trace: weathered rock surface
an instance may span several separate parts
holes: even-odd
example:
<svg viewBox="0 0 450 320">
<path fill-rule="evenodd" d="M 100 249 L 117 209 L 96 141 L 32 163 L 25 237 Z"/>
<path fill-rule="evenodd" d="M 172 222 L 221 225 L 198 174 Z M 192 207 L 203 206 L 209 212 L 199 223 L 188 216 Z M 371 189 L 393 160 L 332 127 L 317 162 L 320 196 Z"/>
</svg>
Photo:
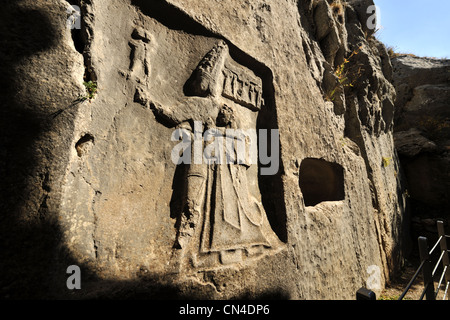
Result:
<svg viewBox="0 0 450 320">
<path fill-rule="evenodd" d="M 399 154 L 409 157 L 414 157 L 422 153 L 436 152 L 438 148 L 436 144 L 423 136 L 421 131 L 415 128 L 413 128 L 407 131 L 402 131 L 395 134 L 394 137 L 396 148 Z"/>
<path fill-rule="evenodd" d="M 394 73 L 394 78 L 393 82 L 398 93 L 396 104 L 396 123 L 397 131 L 403 131 L 403 129 L 416 128 L 430 129 L 434 126 L 436 130 L 443 129 L 437 127 L 439 123 L 443 126 L 450 116 L 450 110 L 448 106 L 448 102 L 450 98 L 450 60 L 443 60 L 417 57 L 409 55 L 401 55 L 393 59 Z M 445 136 L 440 133 L 441 138 Z"/>
<path fill-rule="evenodd" d="M 440 218 L 446 220 L 448 216 L 450 180 L 450 61 L 418 57 L 410 55 L 400 55 L 392 60 L 394 71 L 394 84 L 397 91 L 395 129 L 395 140 L 407 181 L 409 194 L 411 198 L 412 215 L 416 219 Z M 420 236 L 421 229 L 414 228 Z"/>
<path fill-rule="evenodd" d="M 391 83 L 392 69 L 385 47 L 371 36 L 363 6 L 372 1 L 230 1 L 192 0 L 149 1 L 137 0 L 70 2 L 82 8 L 81 30 L 70 30 L 66 25 L 68 1 L 8 1 L 0 22 L 12 30 L 3 36 L 9 50 L 2 49 L 4 81 L 2 96 L 2 168 L 5 177 L 2 186 L 2 263 L 5 271 L 0 291 L 4 297 L 109 297 L 230 299 L 234 298 L 353 299 L 356 290 L 369 284 L 378 292 L 402 263 L 405 197 L 392 133 L 395 91 Z M 195 122 L 201 122 L 200 134 L 211 128 L 222 135 L 225 129 L 279 130 L 279 142 L 270 151 L 281 159 L 274 175 L 262 175 L 260 169 L 268 169 L 261 163 L 177 165 L 173 163 L 174 131 L 181 128 L 188 135 L 197 133 Z M 82 271 L 82 290 L 67 290 L 67 266 L 78 265 Z M 88 100 L 82 81 L 95 83 L 99 91 Z M 20 23 L 16 22 L 19 16 L 31 17 Z"/>
</svg>

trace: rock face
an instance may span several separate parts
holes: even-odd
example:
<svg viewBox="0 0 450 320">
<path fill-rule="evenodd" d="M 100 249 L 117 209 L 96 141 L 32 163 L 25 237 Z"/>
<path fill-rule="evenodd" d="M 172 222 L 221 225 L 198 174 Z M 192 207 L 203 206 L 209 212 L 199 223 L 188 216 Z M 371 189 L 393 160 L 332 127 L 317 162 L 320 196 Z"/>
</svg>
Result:
<svg viewBox="0 0 450 320">
<path fill-rule="evenodd" d="M 10 51 L 2 51 L 4 80 L 2 118 L 2 167 L 5 178 L 2 185 L 2 259 L 5 281 L 1 284 L 4 297 L 68 297 L 79 298 L 116 297 L 232 299 L 236 298 L 351 299 L 362 285 L 380 291 L 402 262 L 405 198 L 393 137 L 394 99 L 391 64 L 384 46 L 375 39 L 367 26 L 369 1 L 231 1 L 189 0 L 147 1 L 142 0 L 49 1 L 45 4 L 25 0 L 7 3 L 9 14 L 1 21 L 13 30 L 4 36 Z M 68 265 L 80 266 L 82 290 L 69 290 L 66 285 Z M 67 28 L 68 4 L 80 6 L 82 19 L 79 30 Z M 18 16 L 29 16 L 25 25 L 16 23 Z M 232 162 L 219 162 L 225 145 L 225 158 Z"/>
<path fill-rule="evenodd" d="M 407 179 L 408 191 L 411 198 L 411 204 L 413 219 L 419 219 L 438 218 L 448 220 L 450 178 L 450 61 L 417 57 L 410 55 L 401 55 L 393 59 L 394 73 L 394 79 L 393 83 L 397 89 L 395 141 Z"/>
</svg>

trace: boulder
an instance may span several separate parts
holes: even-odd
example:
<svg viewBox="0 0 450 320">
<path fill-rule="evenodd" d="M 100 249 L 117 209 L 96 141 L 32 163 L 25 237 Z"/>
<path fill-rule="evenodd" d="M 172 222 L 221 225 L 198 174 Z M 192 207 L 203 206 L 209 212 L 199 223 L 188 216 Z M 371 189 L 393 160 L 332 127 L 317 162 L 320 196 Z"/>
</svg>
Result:
<svg viewBox="0 0 450 320">
<path fill-rule="evenodd" d="M 417 129 L 413 128 L 408 131 L 404 131 L 400 132 L 394 134 L 394 139 L 396 148 L 399 154 L 409 157 L 413 157 L 421 153 L 426 153 L 433 152 L 437 150 L 437 145 L 433 142 L 424 137 L 421 132 Z"/>
</svg>

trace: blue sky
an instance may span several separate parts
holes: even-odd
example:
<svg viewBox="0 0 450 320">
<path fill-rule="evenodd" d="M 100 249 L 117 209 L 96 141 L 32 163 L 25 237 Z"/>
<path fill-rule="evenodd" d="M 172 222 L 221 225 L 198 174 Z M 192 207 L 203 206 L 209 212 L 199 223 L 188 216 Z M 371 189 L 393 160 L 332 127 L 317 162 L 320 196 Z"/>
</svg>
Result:
<svg viewBox="0 0 450 320">
<path fill-rule="evenodd" d="M 450 0 L 373 0 L 379 9 L 380 22 L 381 27 L 376 36 L 381 41 L 386 45 L 392 47 L 396 53 L 412 53 L 419 56 L 424 56 L 442 58 L 446 57 L 450 59 Z"/>
</svg>

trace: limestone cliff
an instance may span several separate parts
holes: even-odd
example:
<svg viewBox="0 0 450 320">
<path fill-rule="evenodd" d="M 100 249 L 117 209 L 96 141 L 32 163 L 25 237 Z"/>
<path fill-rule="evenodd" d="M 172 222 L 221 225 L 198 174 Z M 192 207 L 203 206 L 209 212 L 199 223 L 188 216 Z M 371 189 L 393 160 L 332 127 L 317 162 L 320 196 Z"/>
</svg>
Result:
<svg viewBox="0 0 450 320">
<path fill-rule="evenodd" d="M 411 218 L 413 222 L 414 237 L 425 234 L 430 231 L 436 233 L 435 220 L 440 219 L 448 222 L 448 215 L 450 183 L 450 111 L 449 107 L 450 93 L 450 60 L 420 57 L 405 54 L 396 56 L 392 61 L 394 68 L 394 84 L 397 91 L 395 129 L 395 141 L 405 173 L 408 192 L 411 202 Z M 434 219 L 431 223 L 427 226 L 428 219 Z"/>
<path fill-rule="evenodd" d="M 369 285 L 378 293 L 402 263 L 405 197 L 393 136 L 395 90 L 392 84 L 392 66 L 386 50 L 367 26 L 369 1 L 320 1 L 248 0 L 243 1 L 179 0 L 155 1 L 136 0 L 32 1 L 7 1 L 2 16 L 2 90 L 2 247 L 3 281 L 1 285 L 3 297 L 110 297 L 170 298 L 196 297 L 214 299 L 245 298 L 332 299 L 353 299 L 357 289 Z M 256 130 L 260 141 L 269 131 L 270 150 L 259 150 L 259 162 L 177 164 L 172 161 L 177 131 L 187 135 L 206 134 L 205 128 L 214 130 L 216 140 L 231 129 Z M 82 271 L 82 290 L 67 290 L 67 266 L 78 265 Z M 67 27 L 69 5 L 81 7 L 80 29 Z M 232 141 L 250 141 L 236 134 Z M 272 165 L 276 172 L 261 174 Z"/>
</svg>

